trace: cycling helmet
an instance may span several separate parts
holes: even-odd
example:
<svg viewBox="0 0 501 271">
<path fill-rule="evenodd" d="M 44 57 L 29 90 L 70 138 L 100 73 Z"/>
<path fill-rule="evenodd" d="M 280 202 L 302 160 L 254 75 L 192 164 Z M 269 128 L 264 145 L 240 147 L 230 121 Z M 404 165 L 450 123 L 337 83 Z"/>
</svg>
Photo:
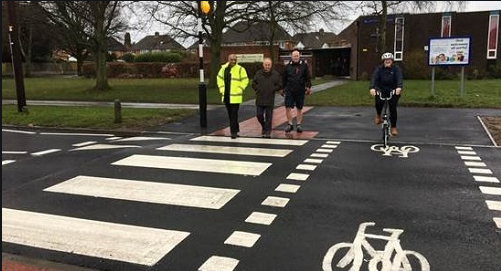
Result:
<svg viewBox="0 0 501 271">
<path fill-rule="evenodd" d="M 382 53 L 381 60 L 385 61 L 383 60 L 389 59 L 393 60 L 394 58 L 393 54 L 389 52 L 387 52 L 383 54 Z"/>
</svg>

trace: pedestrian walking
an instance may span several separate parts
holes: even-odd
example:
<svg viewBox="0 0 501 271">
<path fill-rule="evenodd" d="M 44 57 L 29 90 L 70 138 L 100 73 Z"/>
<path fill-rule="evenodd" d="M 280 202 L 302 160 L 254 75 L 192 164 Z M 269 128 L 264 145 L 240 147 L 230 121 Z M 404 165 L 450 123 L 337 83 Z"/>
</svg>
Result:
<svg viewBox="0 0 501 271">
<path fill-rule="evenodd" d="M 240 131 L 239 126 L 238 114 L 240 105 L 243 101 L 243 95 L 244 91 L 248 85 L 249 79 L 245 68 L 238 64 L 237 63 L 237 58 L 235 54 L 230 54 L 228 57 L 228 62 L 222 65 L 217 76 L 217 85 L 222 98 L 222 102 L 224 103 L 228 113 L 231 138 L 233 139 L 237 138 Z"/>
<path fill-rule="evenodd" d="M 300 52 L 297 50 L 293 50 L 291 56 L 291 60 L 285 67 L 283 75 L 283 84 L 285 95 L 285 100 L 286 114 L 288 123 L 285 132 L 288 133 L 293 130 L 293 121 L 292 110 L 295 106 L 297 111 L 296 118 L 296 130 L 299 134 L 303 131 L 302 124 L 303 118 L 303 114 L 302 110 L 304 105 L 305 95 L 311 94 L 311 74 L 308 65 L 305 61 L 300 59 Z"/>
<path fill-rule="evenodd" d="M 252 81 L 252 87 L 256 93 L 256 117 L 262 128 L 261 133 L 262 137 L 267 138 L 271 137 L 273 115 L 273 111 L 275 100 L 275 94 L 282 89 L 282 82 L 280 75 L 276 70 L 272 68 L 273 64 L 271 58 L 264 58 L 262 63 L 263 67 L 258 71 L 256 73 Z"/>
</svg>

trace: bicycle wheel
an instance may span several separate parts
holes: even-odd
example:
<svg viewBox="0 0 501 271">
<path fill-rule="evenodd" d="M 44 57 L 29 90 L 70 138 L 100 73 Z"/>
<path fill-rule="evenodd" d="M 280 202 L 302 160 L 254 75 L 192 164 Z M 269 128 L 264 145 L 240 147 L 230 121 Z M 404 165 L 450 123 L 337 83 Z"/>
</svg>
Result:
<svg viewBox="0 0 501 271">
<path fill-rule="evenodd" d="M 382 136 L 383 144 L 385 148 L 388 147 L 389 141 L 389 125 L 385 123 L 385 124 L 382 125 Z"/>
<path fill-rule="evenodd" d="M 430 266 L 428 260 L 424 256 L 417 252 L 408 250 L 404 250 L 403 252 L 396 255 L 394 259 L 392 270 L 399 270 L 408 271 L 417 270 L 426 271 L 430 271 Z"/>
<path fill-rule="evenodd" d="M 343 268 L 354 261 L 355 255 L 353 252 L 353 243 L 349 243 L 344 242 L 331 246 L 325 255 L 323 259 L 322 266 L 322 270 L 325 271 L 332 271 L 332 262 L 335 258 L 336 253 L 341 249 L 345 249 L 347 250 L 345 255 L 339 261 L 336 265 L 338 267 Z"/>
</svg>

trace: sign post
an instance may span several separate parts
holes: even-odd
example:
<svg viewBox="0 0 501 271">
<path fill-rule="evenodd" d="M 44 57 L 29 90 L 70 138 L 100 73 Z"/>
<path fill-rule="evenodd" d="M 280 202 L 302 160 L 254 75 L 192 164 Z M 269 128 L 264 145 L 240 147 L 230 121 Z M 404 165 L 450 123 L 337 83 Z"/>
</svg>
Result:
<svg viewBox="0 0 501 271">
<path fill-rule="evenodd" d="M 208 14 L 210 10 L 210 4 L 206 1 L 198 1 L 198 27 L 199 49 L 199 65 L 200 71 L 199 94 L 199 105 L 200 123 L 200 127 L 204 128 L 207 127 L 207 96 L 206 85 L 204 79 L 204 71 L 203 50 L 202 17 Z"/>
<path fill-rule="evenodd" d="M 471 57 L 471 37 L 448 37 L 446 38 L 432 38 L 429 40 L 428 53 L 428 65 L 432 67 L 432 95 L 434 95 L 434 75 L 436 66 L 461 66 L 461 76 L 460 95 L 463 96 L 464 88 L 464 66 L 469 65 Z"/>
</svg>

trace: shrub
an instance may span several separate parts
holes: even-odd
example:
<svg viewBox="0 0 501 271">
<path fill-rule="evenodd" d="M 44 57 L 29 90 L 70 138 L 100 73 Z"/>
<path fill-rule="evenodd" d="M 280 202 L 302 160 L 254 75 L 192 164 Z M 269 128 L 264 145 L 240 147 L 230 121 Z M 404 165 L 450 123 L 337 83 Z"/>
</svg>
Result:
<svg viewBox="0 0 501 271">
<path fill-rule="evenodd" d="M 157 62 L 176 63 L 181 62 L 183 56 L 179 53 L 173 52 L 150 52 L 152 53 L 147 53 L 141 54 L 135 57 L 134 61 L 137 62 Z"/>
</svg>

